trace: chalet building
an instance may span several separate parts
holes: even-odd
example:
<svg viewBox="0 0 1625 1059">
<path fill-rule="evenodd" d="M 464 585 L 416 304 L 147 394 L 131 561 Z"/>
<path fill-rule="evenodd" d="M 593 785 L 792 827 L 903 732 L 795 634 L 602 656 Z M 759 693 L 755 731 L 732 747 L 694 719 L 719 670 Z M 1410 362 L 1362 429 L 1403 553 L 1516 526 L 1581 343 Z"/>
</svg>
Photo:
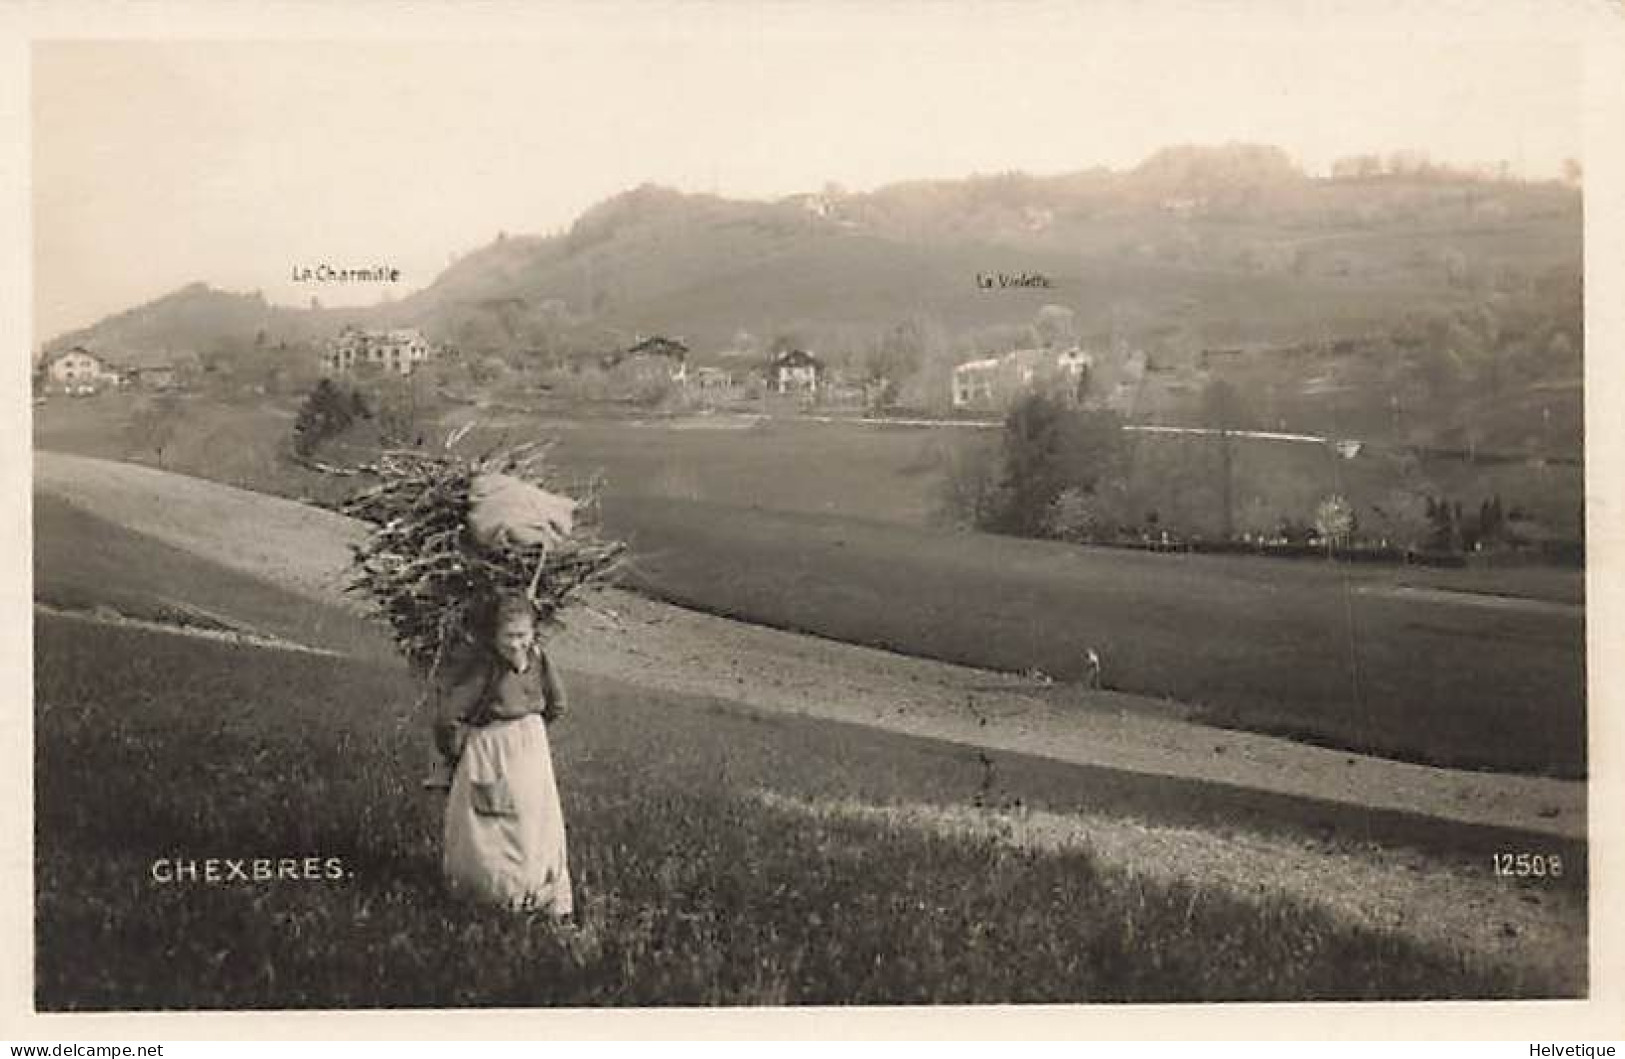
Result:
<svg viewBox="0 0 1625 1059">
<path fill-rule="evenodd" d="M 124 384 L 124 376 L 118 367 L 107 359 L 78 345 L 70 349 L 52 354 L 41 363 L 41 371 L 46 385 L 51 389 L 74 394 L 84 394 Z"/>
<path fill-rule="evenodd" d="M 768 366 L 768 388 L 774 392 L 781 394 L 815 394 L 824 378 L 825 368 L 821 361 L 811 353 L 800 349 L 792 349 L 781 352 L 773 357 Z"/>
<path fill-rule="evenodd" d="M 321 366 L 326 373 L 334 375 L 348 374 L 363 365 L 371 365 L 403 376 L 410 375 L 417 366 L 430 359 L 434 350 L 420 329 L 413 328 L 373 331 L 348 326 L 328 342 L 321 356 Z"/>
<path fill-rule="evenodd" d="M 604 358 L 603 366 L 618 375 L 647 380 L 667 379 L 681 384 L 686 381 L 689 347 L 681 340 L 657 335 L 641 339 L 624 351 L 613 353 Z"/>
<path fill-rule="evenodd" d="M 955 409 L 1001 411 L 1022 395 L 1043 386 L 1059 386 L 1074 399 L 1081 401 L 1087 391 L 1095 363 L 1093 354 L 1075 347 L 1062 351 L 1047 349 L 1025 349 L 962 363 L 952 373 L 952 401 Z"/>
</svg>

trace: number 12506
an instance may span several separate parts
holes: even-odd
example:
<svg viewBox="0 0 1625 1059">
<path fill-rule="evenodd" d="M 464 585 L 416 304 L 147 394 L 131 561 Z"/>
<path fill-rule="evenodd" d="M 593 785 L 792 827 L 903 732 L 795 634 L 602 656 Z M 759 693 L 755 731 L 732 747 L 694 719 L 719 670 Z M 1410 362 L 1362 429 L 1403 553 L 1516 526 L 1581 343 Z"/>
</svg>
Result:
<svg viewBox="0 0 1625 1059">
<path fill-rule="evenodd" d="M 1559 854 L 1521 853 L 1493 853 L 1494 869 L 1496 876 L 1531 877 L 1562 877 L 1564 869 L 1563 861 Z"/>
</svg>

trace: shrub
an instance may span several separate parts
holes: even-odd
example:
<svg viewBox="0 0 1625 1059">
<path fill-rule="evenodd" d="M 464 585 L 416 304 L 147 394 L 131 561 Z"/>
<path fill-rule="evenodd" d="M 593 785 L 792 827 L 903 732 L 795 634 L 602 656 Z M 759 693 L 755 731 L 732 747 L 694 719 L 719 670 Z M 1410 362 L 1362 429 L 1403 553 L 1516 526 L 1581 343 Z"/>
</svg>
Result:
<svg viewBox="0 0 1625 1059">
<path fill-rule="evenodd" d="M 1046 535 L 1067 541 L 1082 542 L 1098 539 L 1103 533 L 1106 521 L 1102 506 L 1093 494 L 1076 487 L 1069 487 L 1061 492 L 1051 504 L 1045 520 Z"/>
<path fill-rule="evenodd" d="M 1064 490 L 1075 487 L 1088 492 L 1117 475 L 1123 454 L 1121 423 L 1113 413 L 1084 411 L 1071 407 L 1062 397 L 1041 391 L 1020 399 L 1007 414 L 1003 436 L 1002 506 L 988 528 L 1023 536 L 1042 535 L 1052 506 Z"/>
<path fill-rule="evenodd" d="M 293 430 L 294 452 L 303 457 L 311 456 L 327 441 L 343 433 L 358 418 L 356 409 L 359 394 L 347 393 L 325 377 L 310 392 L 299 412 Z"/>
</svg>

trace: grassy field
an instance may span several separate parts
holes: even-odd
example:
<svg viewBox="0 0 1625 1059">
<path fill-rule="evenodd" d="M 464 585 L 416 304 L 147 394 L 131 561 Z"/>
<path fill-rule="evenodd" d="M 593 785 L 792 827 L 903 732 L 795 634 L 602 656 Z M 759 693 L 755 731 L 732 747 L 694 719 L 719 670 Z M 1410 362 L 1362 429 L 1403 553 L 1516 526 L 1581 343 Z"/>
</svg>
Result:
<svg viewBox="0 0 1625 1059">
<path fill-rule="evenodd" d="M 1573 989 L 1339 922 L 1305 902 L 1153 882 L 1085 853 L 1050 853 L 860 821 L 793 815 L 762 796 L 971 807 L 987 804 L 1105 810 L 1235 828 L 1297 829 L 1364 842 L 1388 839 L 1479 858 L 1515 837 L 1265 797 L 1227 804 L 1199 785 L 1139 779 L 630 688 L 608 680 L 577 680 L 579 708 L 557 733 L 556 750 L 579 889 L 579 926 L 574 931 L 448 901 L 438 884 L 436 801 L 414 789 L 427 735 L 409 708 L 415 689 L 365 626 L 351 629 L 356 658 L 314 658 L 43 616 L 36 621 L 36 1002 L 42 1010 L 448 1006 L 909 1003 L 1537 996 Z M 153 562 L 163 547 L 74 512 L 41 504 L 40 593 L 88 592 L 78 560 L 89 538 L 110 558 L 102 582 L 125 603 L 154 595 L 155 584 L 121 576 Z M 198 563 L 167 568 L 162 597 L 230 598 L 265 628 L 338 635 L 344 616 Z M 271 884 L 157 883 L 151 869 L 158 858 L 340 857 L 342 879 Z"/>
<path fill-rule="evenodd" d="M 447 425 L 474 419 L 479 425 L 463 445 L 500 444 L 551 436 L 560 466 L 581 477 L 602 473 L 613 495 L 668 498 L 922 526 L 937 522 L 942 475 L 959 447 L 997 445 L 997 431 L 855 423 L 834 424 L 778 419 L 748 425 L 735 417 L 650 418 L 572 415 L 568 410 L 525 412 L 488 409 L 453 412 Z M 227 406 L 201 398 L 184 400 L 162 430 L 154 428 L 141 396 L 107 395 L 85 400 L 58 400 L 36 411 L 35 444 L 56 450 L 140 462 L 283 495 L 336 496 L 351 483 L 296 468 L 276 458 L 276 448 L 287 441 L 293 420 L 293 402 Z M 1394 460 L 1380 455 L 1350 460 L 1333 459 L 1319 446 L 1238 440 L 1234 444 L 1235 510 L 1240 517 L 1251 507 L 1308 521 L 1318 500 L 1333 492 L 1347 496 L 1366 522 L 1397 482 Z M 1578 535 L 1584 476 L 1576 466 L 1470 465 L 1461 460 L 1434 459 L 1419 469 L 1434 488 L 1476 513 L 1478 502 L 1497 494 L 1563 535 Z M 1160 475 L 1173 447 L 1181 474 L 1157 500 L 1165 520 L 1215 535 L 1221 520 L 1215 447 L 1136 434 L 1130 441 L 1134 462 Z"/>
<path fill-rule="evenodd" d="M 627 532 L 638 556 L 636 583 L 676 602 L 764 623 L 919 655 L 1013 671 L 1036 669 L 1065 680 L 1078 677 L 1086 644 L 1102 652 L 1109 686 L 1196 704 L 1204 720 L 1389 756 L 1451 766 L 1580 775 L 1585 767 L 1583 624 L 1579 613 L 1547 613 L 1418 602 L 1384 595 L 1395 573 L 1322 563 L 1150 554 L 979 536 L 668 500 L 618 499 L 606 504 L 606 519 Z"/>
<path fill-rule="evenodd" d="M 1086 644 L 1103 651 L 1109 686 L 1189 702 L 1208 721 L 1427 763 L 1572 776 L 1585 774 L 1584 626 L 1580 614 L 1527 612 L 1396 598 L 1382 591 L 1395 584 L 1518 595 L 1569 603 L 1583 602 L 1583 572 L 1531 569 L 1453 571 L 1363 567 L 1308 561 L 1157 555 L 937 531 L 922 526 L 944 442 L 935 431 L 783 423 L 741 430 L 680 430 L 612 421 L 577 423 L 557 431 L 561 463 L 579 472 L 604 468 L 611 478 L 604 511 L 610 528 L 634 543 L 636 583 L 671 601 L 743 619 L 977 666 L 1076 677 Z M 288 495 L 340 495 L 353 484 L 278 464 L 262 454 L 286 423 L 269 412 L 229 414 L 209 409 L 209 429 L 185 432 L 162 456 L 166 466 Z M 37 435 L 39 444 L 102 455 L 130 455 L 129 436 L 113 429 L 118 409 L 87 402 L 52 411 Z M 493 439 L 533 436 L 537 424 L 519 418 L 489 424 Z M 1276 475 L 1285 488 L 1315 472 Z M 234 456 L 217 467 L 216 448 Z"/>
</svg>

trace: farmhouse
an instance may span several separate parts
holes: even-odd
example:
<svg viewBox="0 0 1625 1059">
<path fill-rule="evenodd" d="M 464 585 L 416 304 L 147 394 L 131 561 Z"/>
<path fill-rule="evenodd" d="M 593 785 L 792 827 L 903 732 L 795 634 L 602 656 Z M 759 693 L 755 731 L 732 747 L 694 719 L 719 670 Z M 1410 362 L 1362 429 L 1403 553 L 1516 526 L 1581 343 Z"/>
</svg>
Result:
<svg viewBox="0 0 1625 1059">
<path fill-rule="evenodd" d="M 328 374 L 347 374 L 362 365 L 371 365 L 405 376 L 433 355 L 431 345 L 419 329 L 413 328 L 373 331 L 347 326 L 329 342 L 321 355 L 321 366 Z"/>
<path fill-rule="evenodd" d="M 790 349 L 778 353 L 770 362 L 768 368 L 768 385 L 771 390 L 780 394 L 815 394 L 823 378 L 825 369 L 821 361 L 809 352 L 799 349 Z"/>
<path fill-rule="evenodd" d="M 1041 386 L 1060 384 L 1071 399 L 1081 400 L 1087 390 L 1095 361 L 1092 353 L 1073 347 L 1062 352 L 1047 348 L 1015 350 L 999 356 L 978 359 L 957 365 L 952 374 L 953 407 L 963 409 L 1001 410 L 1023 394 Z"/>
<path fill-rule="evenodd" d="M 641 339 L 626 350 L 613 353 L 603 359 L 605 368 L 627 378 L 656 381 L 666 379 L 680 383 L 686 381 L 689 347 L 681 340 L 657 335 Z"/>
<path fill-rule="evenodd" d="M 105 387 L 122 385 L 123 375 L 112 362 L 80 346 L 49 355 L 40 365 L 47 385 L 53 389 L 73 394 L 92 393 Z"/>
</svg>

